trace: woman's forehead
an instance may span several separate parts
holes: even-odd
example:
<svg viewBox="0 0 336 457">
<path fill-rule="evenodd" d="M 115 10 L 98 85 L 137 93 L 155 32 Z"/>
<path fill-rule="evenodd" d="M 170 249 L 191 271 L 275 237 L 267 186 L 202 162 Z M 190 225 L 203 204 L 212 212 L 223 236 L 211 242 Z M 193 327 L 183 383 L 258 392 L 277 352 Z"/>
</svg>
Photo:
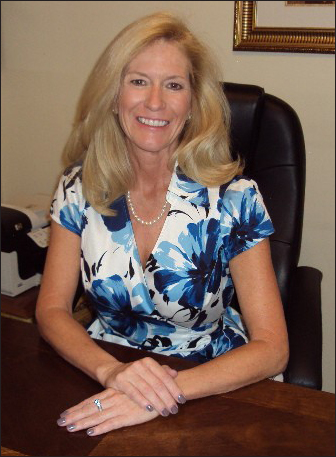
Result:
<svg viewBox="0 0 336 457">
<path fill-rule="evenodd" d="M 150 72 L 154 68 L 163 72 L 167 70 L 174 72 L 172 74 L 183 77 L 187 77 L 191 71 L 191 63 L 189 59 L 178 44 L 175 42 L 164 40 L 160 40 L 150 43 L 133 57 L 125 68 L 125 73 L 136 71 L 140 71 L 144 73 Z"/>
</svg>

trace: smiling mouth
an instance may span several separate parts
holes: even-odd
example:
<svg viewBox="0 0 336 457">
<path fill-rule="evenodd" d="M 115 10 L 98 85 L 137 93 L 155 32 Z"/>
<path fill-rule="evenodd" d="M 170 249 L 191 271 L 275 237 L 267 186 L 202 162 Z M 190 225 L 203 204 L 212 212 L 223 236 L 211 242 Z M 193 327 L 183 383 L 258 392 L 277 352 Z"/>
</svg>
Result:
<svg viewBox="0 0 336 457">
<path fill-rule="evenodd" d="M 142 117 L 137 117 L 138 122 L 139 122 L 144 125 L 147 125 L 153 127 L 163 127 L 169 124 L 169 121 L 154 119 L 149 119 Z"/>
</svg>

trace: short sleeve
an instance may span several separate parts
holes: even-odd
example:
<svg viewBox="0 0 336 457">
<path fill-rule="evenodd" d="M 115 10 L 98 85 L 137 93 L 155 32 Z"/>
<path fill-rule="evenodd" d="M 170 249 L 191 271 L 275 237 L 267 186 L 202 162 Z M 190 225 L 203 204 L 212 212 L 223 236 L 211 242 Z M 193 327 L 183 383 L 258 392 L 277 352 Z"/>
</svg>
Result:
<svg viewBox="0 0 336 457">
<path fill-rule="evenodd" d="M 73 232 L 81 236 L 83 221 L 83 215 L 85 207 L 85 200 L 82 194 L 82 178 L 81 180 L 82 170 L 81 166 L 76 166 L 69 169 L 65 170 L 60 180 L 52 202 L 50 212 L 51 218 L 59 224 Z"/>
<path fill-rule="evenodd" d="M 221 219 L 221 230 L 223 237 L 224 248 L 227 262 L 238 254 L 249 249 L 265 238 L 274 233 L 273 225 L 264 203 L 256 182 L 248 178 L 242 177 L 236 177 L 226 188 L 222 196 Z"/>
</svg>

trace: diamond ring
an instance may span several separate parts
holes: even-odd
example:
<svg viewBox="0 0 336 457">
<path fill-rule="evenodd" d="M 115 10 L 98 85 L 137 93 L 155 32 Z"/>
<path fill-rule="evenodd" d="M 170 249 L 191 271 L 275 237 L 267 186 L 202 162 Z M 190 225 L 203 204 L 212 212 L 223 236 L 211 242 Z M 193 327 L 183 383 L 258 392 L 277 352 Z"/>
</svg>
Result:
<svg viewBox="0 0 336 457">
<path fill-rule="evenodd" d="M 94 403 L 97 407 L 100 412 L 102 412 L 103 409 L 101 403 L 99 399 L 95 399 L 94 402 Z"/>
</svg>

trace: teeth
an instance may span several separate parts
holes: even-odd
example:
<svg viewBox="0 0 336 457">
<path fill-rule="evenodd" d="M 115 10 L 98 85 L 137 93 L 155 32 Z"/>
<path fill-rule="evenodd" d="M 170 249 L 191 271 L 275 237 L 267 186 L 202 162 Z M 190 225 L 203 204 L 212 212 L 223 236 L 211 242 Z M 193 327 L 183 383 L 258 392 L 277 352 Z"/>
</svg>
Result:
<svg viewBox="0 0 336 457">
<path fill-rule="evenodd" d="M 170 122 L 166 121 L 160 120 L 147 119 L 142 117 L 137 117 L 138 121 L 143 124 L 155 127 L 162 127 L 168 124 Z"/>
</svg>

